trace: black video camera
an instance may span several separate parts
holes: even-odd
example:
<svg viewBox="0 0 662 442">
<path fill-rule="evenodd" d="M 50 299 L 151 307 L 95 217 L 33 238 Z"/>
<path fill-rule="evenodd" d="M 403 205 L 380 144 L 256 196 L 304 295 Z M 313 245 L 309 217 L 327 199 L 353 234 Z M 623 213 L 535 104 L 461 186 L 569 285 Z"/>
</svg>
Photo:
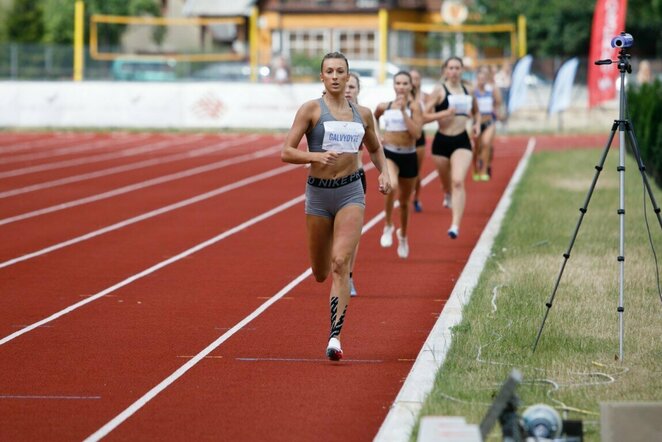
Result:
<svg viewBox="0 0 662 442">
<path fill-rule="evenodd" d="M 618 36 L 614 37 L 611 41 L 611 48 L 628 48 L 632 46 L 634 42 L 632 35 L 624 32 L 620 32 L 622 33 Z"/>
</svg>

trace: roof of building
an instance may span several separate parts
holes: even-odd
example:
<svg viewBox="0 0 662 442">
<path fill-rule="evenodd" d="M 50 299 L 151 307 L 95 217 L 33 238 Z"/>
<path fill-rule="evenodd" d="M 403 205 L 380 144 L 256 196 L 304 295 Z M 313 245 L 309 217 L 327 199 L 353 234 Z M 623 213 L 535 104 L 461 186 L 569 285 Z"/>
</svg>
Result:
<svg viewBox="0 0 662 442">
<path fill-rule="evenodd" d="M 235 0 L 231 1 L 215 0 L 187 0 L 183 8 L 184 15 L 191 16 L 249 16 L 251 12 L 251 8 L 256 2 L 256 0 Z"/>
</svg>

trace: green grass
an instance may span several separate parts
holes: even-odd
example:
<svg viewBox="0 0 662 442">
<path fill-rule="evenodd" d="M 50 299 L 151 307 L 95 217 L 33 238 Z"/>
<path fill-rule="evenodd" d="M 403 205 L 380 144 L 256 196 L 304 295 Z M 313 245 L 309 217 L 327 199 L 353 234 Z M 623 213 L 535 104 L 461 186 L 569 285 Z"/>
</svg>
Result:
<svg viewBox="0 0 662 442">
<path fill-rule="evenodd" d="M 627 157 L 625 174 L 624 297 L 624 359 L 619 361 L 619 323 L 617 309 L 619 302 L 619 198 L 618 145 L 608 155 L 573 246 L 535 353 L 532 348 L 567 250 L 602 153 L 601 149 L 534 153 L 513 198 L 477 287 L 463 313 L 463 320 L 453 331 L 453 342 L 444 364 L 437 375 L 434 388 L 423 407 L 421 415 L 464 416 L 469 423 L 479 424 L 501 385 L 514 367 L 522 372 L 525 381 L 516 389 L 521 401 L 520 414 L 531 404 L 544 403 L 557 409 L 565 419 L 580 419 L 584 422 L 585 441 L 599 441 L 600 401 L 662 401 L 662 301 L 659 296 L 655 262 L 647 233 L 644 203 L 655 249 L 662 260 L 662 230 L 643 187 L 641 176 L 633 159 Z M 501 428 L 497 425 L 488 439 L 500 440 Z M 662 192 L 651 183 L 656 201 L 662 201 Z M 416 440 L 417 427 L 411 439 Z"/>
</svg>

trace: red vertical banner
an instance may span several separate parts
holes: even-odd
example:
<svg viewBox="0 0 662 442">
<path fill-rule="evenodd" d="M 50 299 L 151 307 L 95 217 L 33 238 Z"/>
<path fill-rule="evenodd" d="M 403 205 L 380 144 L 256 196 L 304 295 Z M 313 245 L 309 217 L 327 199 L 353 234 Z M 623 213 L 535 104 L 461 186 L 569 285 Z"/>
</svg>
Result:
<svg viewBox="0 0 662 442">
<path fill-rule="evenodd" d="M 593 19 L 588 66 L 588 86 L 589 108 L 601 103 L 616 98 L 616 81 L 619 76 L 619 71 L 615 65 L 595 65 L 595 60 L 610 59 L 615 59 L 618 49 L 611 47 L 611 40 L 625 30 L 625 24 L 627 4 L 627 0 L 597 0 Z"/>
</svg>

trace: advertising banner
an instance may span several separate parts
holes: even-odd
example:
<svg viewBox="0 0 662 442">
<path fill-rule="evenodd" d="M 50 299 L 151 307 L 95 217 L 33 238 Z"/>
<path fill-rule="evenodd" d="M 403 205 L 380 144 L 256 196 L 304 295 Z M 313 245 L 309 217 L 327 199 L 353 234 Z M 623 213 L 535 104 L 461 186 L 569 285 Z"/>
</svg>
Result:
<svg viewBox="0 0 662 442">
<path fill-rule="evenodd" d="M 617 49 L 611 47 L 611 40 L 624 31 L 627 5 L 627 0 L 597 0 L 593 19 L 588 66 L 588 86 L 589 108 L 593 107 L 605 101 L 613 100 L 616 96 L 616 83 L 620 73 L 615 65 L 595 65 L 594 61 L 605 59 L 614 59 L 617 55 Z"/>
<path fill-rule="evenodd" d="M 571 102 L 574 82 L 579 62 L 579 58 L 575 57 L 566 61 L 558 70 L 553 83 L 549 103 L 548 114 L 560 112 L 568 108 Z"/>
</svg>

